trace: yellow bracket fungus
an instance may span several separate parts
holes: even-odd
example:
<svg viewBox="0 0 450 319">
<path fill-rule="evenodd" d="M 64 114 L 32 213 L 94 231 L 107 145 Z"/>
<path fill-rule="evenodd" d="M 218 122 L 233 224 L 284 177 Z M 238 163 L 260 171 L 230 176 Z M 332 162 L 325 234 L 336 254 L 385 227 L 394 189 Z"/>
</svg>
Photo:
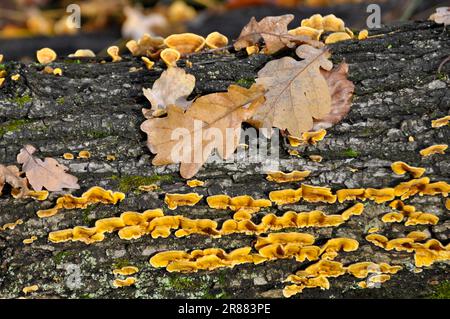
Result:
<svg viewBox="0 0 450 319">
<path fill-rule="evenodd" d="M 78 153 L 78 158 L 83 159 L 89 159 L 91 156 L 90 152 L 86 150 L 83 150 Z"/>
<path fill-rule="evenodd" d="M 402 266 L 392 266 L 388 264 L 384 263 L 379 264 L 372 262 L 361 262 L 349 265 L 346 269 L 348 273 L 349 273 L 356 278 L 361 279 L 368 277 L 368 275 L 372 273 L 385 274 L 395 274 L 399 271 L 402 270 Z"/>
<path fill-rule="evenodd" d="M 319 14 L 315 14 L 309 18 L 301 20 L 301 26 L 308 27 L 319 30 L 323 30 L 329 32 L 345 31 L 345 24 L 343 20 L 339 18 L 332 14 L 323 17 Z"/>
<path fill-rule="evenodd" d="M 74 155 L 70 153 L 64 153 L 63 156 L 64 159 L 68 160 L 72 160 L 74 159 Z"/>
<path fill-rule="evenodd" d="M 427 195 L 432 196 L 440 194 L 444 196 L 445 197 L 447 197 L 450 192 L 450 186 L 447 182 L 439 181 L 441 182 L 437 182 L 431 183 L 426 185 L 420 190 L 419 195 L 424 196 L 422 195 Z"/>
<path fill-rule="evenodd" d="M 186 183 L 189 187 L 193 188 L 197 187 L 204 186 L 205 182 L 195 179 L 193 180 L 188 180 Z"/>
<path fill-rule="evenodd" d="M 361 30 L 358 34 L 358 40 L 364 40 L 368 38 L 369 34 L 368 30 L 364 29 L 365 30 Z"/>
<path fill-rule="evenodd" d="M 20 78 L 20 74 L 16 74 L 11 76 L 11 80 L 16 81 L 18 81 Z"/>
<path fill-rule="evenodd" d="M 382 235 L 378 234 L 370 234 L 365 237 L 366 240 L 371 243 L 378 247 L 385 248 L 386 245 L 389 240 L 388 238 Z"/>
<path fill-rule="evenodd" d="M 347 252 L 354 251 L 358 249 L 359 245 L 358 241 L 348 238 L 334 238 L 327 241 L 326 244 L 321 247 L 320 254 L 322 259 L 327 260 L 332 260 L 337 256 L 339 251 L 343 251 Z"/>
<path fill-rule="evenodd" d="M 176 62 L 180 59 L 181 55 L 177 50 L 169 48 L 165 49 L 160 53 L 161 60 L 162 59 L 163 60 L 167 67 L 175 67 L 177 66 Z"/>
<path fill-rule="evenodd" d="M 152 192 L 156 191 L 159 187 L 159 186 L 155 184 L 152 184 L 148 185 L 140 185 L 138 188 L 139 191 L 146 192 Z"/>
<path fill-rule="evenodd" d="M 207 197 L 207 201 L 209 207 L 216 209 L 230 209 L 233 211 L 237 211 L 241 209 L 246 209 L 248 213 L 250 211 L 256 212 L 265 207 L 270 207 L 272 203 L 266 199 L 253 199 L 251 196 L 245 195 L 234 197 L 230 197 L 226 195 L 215 195 Z"/>
<path fill-rule="evenodd" d="M 356 203 L 356 204 L 344 211 L 341 215 L 344 221 L 350 220 L 351 216 L 358 216 L 362 214 L 364 210 L 364 205 L 361 203 Z"/>
<path fill-rule="evenodd" d="M 393 172 L 396 174 L 401 175 L 405 175 L 408 171 L 413 177 L 414 178 L 418 178 L 422 177 L 426 170 L 425 168 L 413 167 L 404 162 L 398 161 L 393 163 L 392 163 L 391 167 Z"/>
<path fill-rule="evenodd" d="M 153 37 L 149 34 L 144 34 L 138 41 L 134 40 L 131 40 L 126 43 L 126 46 L 133 56 L 146 56 L 144 55 L 150 56 L 154 54 L 160 50 L 164 45 L 164 39 L 161 37 Z"/>
<path fill-rule="evenodd" d="M 193 206 L 199 202 L 203 197 L 203 195 L 200 195 L 196 193 L 190 193 L 186 194 L 166 194 L 165 196 L 165 200 L 164 200 L 167 205 L 169 209 L 173 210 L 177 208 L 179 206 Z"/>
<path fill-rule="evenodd" d="M 21 219 L 19 219 L 14 222 L 10 223 L 7 223 L 0 227 L 0 231 L 10 230 L 14 230 L 16 226 L 23 224 L 23 220 Z"/>
<path fill-rule="evenodd" d="M 288 136 L 288 139 L 291 146 L 296 147 L 303 145 L 315 145 L 320 141 L 324 139 L 327 133 L 325 129 L 320 129 L 322 130 L 316 131 L 306 132 L 302 133 L 302 137 L 300 138 L 293 136 Z"/>
<path fill-rule="evenodd" d="M 342 203 L 345 201 L 353 201 L 358 199 L 361 200 L 365 200 L 365 189 L 341 189 L 336 192 L 337 198 L 340 203 Z"/>
<path fill-rule="evenodd" d="M 38 239 L 37 236 L 34 235 L 29 238 L 23 240 L 23 244 L 31 244 Z"/>
<path fill-rule="evenodd" d="M 22 290 L 23 293 L 26 294 L 27 294 L 38 291 L 39 290 L 39 286 L 37 285 L 33 285 L 25 287 Z"/>
<path fill-rule="evenodd" d="M 128 287 L 134 285 L 136 282 L 137 281 L 135 277 L 129 277 L 125 279 L 115 279 L 113 282 L 113 286 L 117 288 L 124 287 Z"/>
<path fill-rule="evenodd" d="M 37 57 L 38 62 L 42 64 L 48 64 L 52 62 L 57 58 L 57 54 L 52 49 L 48 48 L 44 48 L 42 49 L 37 51 L 36 55 Z"/>
<path fill-rule="evenodd" d="M 54 74 L 52 75 L 58 76 L 62 76 L 63 72 L 61 68 L 55 68 L 52 73 Z"/>
<path fill-rule="evenodd" d="M 344 32 L 335 32 L 331 34 L 325 39 L 325 44 L 331 44 L 336 43 L 342 41 L 351 40 L 352 38 L 348 33 Z"/>
<path fill-rule="evenodd" d="M 201 36 L 191 33 L 184 33 L 180 34 L 175 34 L 171 35 L 164 40 L 164 44 L 168 47 L 176 50 L 181 54 L 187 54 L 196 52 L 200 51 L 204 47 L 206 43 L 205 39 Z"/>
<path fill-rule="evenodd" d="M 378 204 L 393 200 L 395 197 L 395 192 L 393 188 L 376 189 L 372 188 L 369 188 L 365 190 L 364 196 L 368 199 L 375 201 Z"/>
<path fill-rule="evenodd" d="M 378 232 L 380 229 L 376 227 L 372 227 L 370 228 L 369 228 L 367 232 L 370 234 Z"/>
<path fill-rule="evenodd" d="M 63 196 L 58 198 L 56 204 L 53 208 L 45 210 L 39 210 L 37 213 L 38 217 L 43 218 L 52 216 L 58 213 L 58 210 L 63 208 L 68 209 L 86 209 L 89 205 L 97 203 L 110 204 L 114 205 L 121 201 L 125 198 L 125 194 L 120 192 L 114 192 L 110 190 L 107 191 L 100 187 L 95 186 L 83 193 L 81 197 L 75 197 L 70 194 L 63 195 Z"/>
<path fill-rule="evenodd" d="M 273 172 L 269 172 L 266 178 L 268 181 L 272 181 L 278 183 L 284 183 L 301 181 L 308 177 L 309 176 L 311 172 L 309 171 L 298 171 L 296 170 L 288 173 L 286 173 L 279 171 Z"/>
<path fill-rule="evenodd" d="M 393 212 L 383 215 L 381 220 L 385 223 L 399 223 L 403 221 L 404 217 L 405 216 L 401 213 L 397 212 Z"/>
<path fill-rule="evenodd" d="M 224 35 L 218 32 L 211 32 L 207 37 L 205 41 L 205 44 L 211 49 L 216 49 L 226 47 L 228 44 L 228 38 Z"/>
<path fill-rule="evenodd" d="M 434 145 L 421 150 L 420 153 L 421 156 L 425 157 L 430 156 L 436 154 L 444 154 L 448 147 L 448 145 L 444 144 L 440 144 L 438 145 Z"/>
<path fill-rule="evenodd" d="M 26 194 L 27 197 L 30 197 L 35 199 L 39 201 L 43 201 L 47 199 L 49 194 L 49 192 L 45 190 L 40 190 L 42 191 L 28 191 Z"/>
<path fill-rule="evenodd" d="M 282 205 L 296 203 L 300 201 L 302 197 L 302 189 L 300 188 L 296 190 L 292 189 L 286 189 L 274 191 L 269 192 L 269 198 L 270 200 L 278 205 Z"/>
<path fill-rule="evenodd" d="M 434 120 L 432 120 L 432 126 L 433 128 L 437 128 L 441 127 L 446 126 L 449 124 L 450 120 L 450 115 Z"/>
<path fill-rule="evenodd" d="M 134 274 L 138 272 L 139 270 L 139 268 L 134 266 L 126 266 L 119 269 L 115 269 L 113 270 L 113 274 L 116 275 L 129 276 Z"/>
<path fill-rule="evenodd" d="M 308 37 L 313 40 L 319 41 L 321 36 L 323 32 L 323 30 L 319 30 L 306 26 L 301 26 L 294 29 L 289 30 L 288 33 L 289 34 L 293 36 L 304 36 Z"/>
<path fill-rule="evenodd" d="M 335 203 L 337 199 L 336 195 L 333 195 L 331 190 L 330 188 L 314 186 L 303 184 L 301 185 L 302 193 L 302 199 L 308 202 L 322 202 L 331 203 L 329 204 Z"/>
</svg>

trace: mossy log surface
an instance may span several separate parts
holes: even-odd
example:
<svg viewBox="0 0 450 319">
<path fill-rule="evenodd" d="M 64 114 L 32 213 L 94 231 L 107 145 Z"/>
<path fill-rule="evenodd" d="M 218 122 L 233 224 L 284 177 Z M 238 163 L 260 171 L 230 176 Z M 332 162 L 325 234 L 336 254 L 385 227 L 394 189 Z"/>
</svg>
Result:
<svg viewBox="0 0 450 319">
<path fill-rule="evenodd" d="M 7 191 L 0 198 L 0 225 L 21 219 L 25 222 L 12 230 L 0 231 L 0 298 L 23 297 L 22 287 L 38 284 L 39 290 L 31 298 L 161 298 L 280 297 L 286 276 L 308 265 L 290 260 L 279 260 L 256 265 L 240 265 L 233 268 L 190 274 L 169 273 L 164 269 L 153 269 L 148 262 L 153 253 L 167 249 L 188 250 L 218 246 L 227 250 L 253 244 L 255 236 L 231 235 L 217 239 L 196 235 L 178 239 L 174 237 L 153 239 L 149 235 L 133 241 L 120 240 L 116 233 L 108 234 L 104 242 L 88 245 L 77 242 L 54 244 L 47 240 L 48 232 L 80 225 L 91 226 L 97 219 L 116 216 L 125 211 L 140 211 L 153 208 L 163 208 L 166 214 L 180 214 L 193 218 L 211 218 L 219 221 L 230 218 L 233 212 L 209 209 L 204 199 L 194 207 L 181 207 L 174 211 L 168 210 L 163 200 L 165 193 L 184 193 L 195 191 L 203 195 L 226 194 L 234 196 L 247 194 L 257 198 L 267 198 L 271 190 L 298 187 L 298 183 L 278 184 L 267 181 L 258 164 L 210 163 L 195 177 L 206 182 L 206 187 L 191 189 L 179 175 L 177 165 L 155 167 L 151 165 L 152 155 L 145 145 L 146 137 L 138 128 L 144 119 L 140 108 L 150 106 L 142 94 L 142 87 L 150 87 L 164 69 L 160 62 L 149 72 L 138 58 L 125 57 L 122 62 L 101 64 L 98 60 L 79 61 L 59 60 L 51 65 L 63 69 L 62 77 L 44 74 L 41 65 L 6 62 L 4 66 L 10 75 L 20 73 L 19 81 L 7 80 L 0 91 L 0 163 L 14 164 L 18 152 L 24 144 L 30 143 L 40 149 L 39 156 L 55 157 L 78 177 L 81 189 L 72 193 L 79 195 L 93 185 L 127 193 L 126 200 L 115 206 L 95 205 L 83 210 L 64 210 L 54 217 L 39 220 L 35 211 L 53 206 L 59 194 L 53 194 L 44 202 L 13 199 Z M 344 60 L 350 65 L 350 78 L 357 85 L 351 111 L 343 122 L 328 130 L 326 138 L 317 145 L 300 150 L 300 157 L 290 156 L 287 151 L 291 147 L 284 141 L 280 146 L 281 170 L 312 170 L 308 184 L 341 188 L 391 187 L 410 178 L 393 174 L 389 165 L 394 161 L 404 161 L 415 166 L 425 167 L 432 181 L 450 181 L 450 154 L 421 158 L 418 150 L 434 144 L 449 144 L 450 127 L 431 129 L 431 120 L 448 115 L 450 108 L 450 62 L 437 74 L 438 65 L 450 54 L 450 31 L 428 21 L 393 26 L 377 31 L 381 36 L 362 41 L 348 41 L 331 46 L 335 63 Z M 379 205 L 367 201 L 364 213 L 351 219 L 342 226 L 331 228 L 312 228 L 297 230 L 314 234 L 319 244 L 332 237 L 349 237 L 359 240 L 360 247 L 356 252 L 340 253 L 336 260 L 347 264 L 360 261 L 387 262 L 404 268 L 390 280 L 375 289 L 360 289 L 355 278 L 348 276 L 330 279 L 331 290 L 307 289 L 295 298 L 424 297 L 448 277 L 448 263 L 436 263 L 420 272 L 414 271 L 413 253 L 385 251 L 364 240 L 369 228 L 376 227 L 388 238 L 401 237 L 413 230 L 425 230 L 447 245 L 450 226 L 449 213 L 444 207 L 445 197 L 414 197 L 406 201 L 419 210 L 436 214 L 441 218 L 437 226 L 409 226 L 381 223 L 381 216 L 390 210 L 387 204 Z M 190 57 L 193 66 L 186 70 L 197 78 L 195 95 L 223 91 L 232 83 L 250 84 L 260 68 L 273 57 L 258 55 L 247 57 L 244 53 L 205 54 Z M 255 221 L 271 211 L 279 215 L 288 210 L 303 211 L 320 209 L 330 214 L 339 213 L 353 204 L 301 204 L 264 209 L 256 215 Z M 127 264 L 139 267 L 136 286 L 118 289 L 113 287 L 113 269 Z M 93 156 L 89 159 L 63 160 L 62 155 L 67 151 L 76 155 L 79 150 L 89 150 Z M 139 193 L 137 186 L 156 182 L 161 188 L 155 193 Z M 22 240 L 36 234 L 38 241 L 24 246 Z M 322 155 L 323 161 L 316 164 L 307 157 L 312 154 Z M 115 162 L 105 160 L 110 153 L 116 156 Z"/>
</svg>

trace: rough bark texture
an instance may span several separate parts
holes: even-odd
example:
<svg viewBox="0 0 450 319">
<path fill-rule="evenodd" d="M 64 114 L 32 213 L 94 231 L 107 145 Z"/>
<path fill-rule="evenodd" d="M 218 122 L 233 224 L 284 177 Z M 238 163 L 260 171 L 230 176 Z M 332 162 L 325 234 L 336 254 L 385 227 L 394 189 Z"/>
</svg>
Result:
<svg viewBox="0 0 450 319">
<path fill-rule="evenodd" d="M 231 235 L 217 239 L 196 235 L 180 239 L 174 237 L 154 239 L 148 236 L 132 241 L 121 241 L 114 232 L 102 242 L 90 245 L 79 243 L 52 244 L 47 239 L 48 232 L 80 225 L 92 225 L 99 218 L 115 216 L 126 210 L 141 211 L 152 208 L 163 208 L 166 214 L 180 214 L 193 218 L 211 218 L 219 221 L 232 217 L 232 212 L 209 209 L 204 199 L 196 206 L 169 211 L 163 202 L 164 193 L 184 193 L 192 191 L 178 174 L 176 165 L 155 168 L 150 164 L 152 156 L 145 145 L 145 136 L 138 128 L 143 119 L 141 108 L 148 105 L 142 94 L 142 87 L 149 87 L 164 69 L 160 63 L 150 72 L 144 69 L 140 60 L 128 58 L 122 62 L 101 64 L 84 61 L 76 63 L 61 60 L 52 64 L 63 69 L 63 77 L 42 74 L 40 65 L 8 62 L 6 68 L 10 74 L 18 73 L 22 76 L 18 82 L 8 81 L 0 90 L 0 163 L 13 164 L 17 153 L 24 144 L 31 143 L 40 149 L 40 155 L 58 158 L 78 177 L 82 189 L 73 193 L 78 195 L 93 185 L 127 193 L 126 199 L 117 206 L 96 205 L 84 210 L 65 210 L 52 218 L 40 219 L 35 215 L 37 210 L 53 206 L 58 194 L 52 194 L 47 201 L 15 200 L 6 192 L 0 199 L 0 225 L 22 218 L 24 223 L 14 229 L 0 232 L 0 298 L 22 297 L 22 287 L 37 284 L 40 288 L 32 297 L 130 298 L 219 297 L 280 297 L 284 278 L 305 266 L 292 260 L 280 260 L 256 265 L 241 265 L 234 268 L 191 274 L 168 273 L 165 269 L 153 269 L 148 262 L 151 255 L 160 250 L 220 247 L 228 250 L 253 244 L 255 236 Z M 300 157 L 288 156 L 286 142 L 280 146 L 281 170 L 308 169 L 313 172 L 306 183 L 339 188 L 370 187 L 379 188 L 393 186 L 409 178 L 393 174 L 390 169 L 391 162 L 401 160 L 413 165 L 427 168 L 427 175 L 434 181 L 450 181 L 450 154 L 421 158 L 419 150 L 430 145 L 450 142 L 450 128 L 431 129 L 431 120 L 450 114 L 449 64 L 437 73 L 438 66 L 450 53 L 450 32 L 435 24 L 425 22 L 394 26 L 378 31 L 386 35 L 359 42 L 351 41 L 332 46 L 334 62 L 345 60 L 350 64 L 350 78 L 357 85 L 352 110 L 345 120 L 331 129 L 323 141 L 300 152 Z M 364 297 L 424 297 L 448 277 L 448 263 L 437 263 L 419 273 L 414 272 L 413 254 L 403 252 L 388 252 L 365 241 L 364 237 L 370 227 L 379 227 L 381 233 L 390 238 L 403 236 L 413 230 L 426 230 L 447 245 L 450 224 L 443 197 L 416 197 L 407 201 L 422 211 L 431 212 L 441 217 L 438 225 L 406 227 L 401 224 L 383 224 L 380 218 L 390 207 L 368 202 L 362 216 L 354 217 L 341 227 L 301 230 L 315 235 L 319 244 L 338 236 L 356 238 L 360 243 L 359 251 L 340 254 L 337 260 L 347 264 L 358 261 L 386 262 L 403 266 L 403 270 L 376 289 L 359 289 L 355 278 L 348 276 L 331 279 L 331 290 L 307 289 L 299 297 Z M 196 94 L 224 91 L 230 83 L 248 84 L 258 71 L 271 57 L 260 55 L 248 56 L 237 54 L 202 54 L 190 57 L 193 67 L 187 70 L 197 77 Z M 205 196 L 225 193 L 233 196 L 246 194 L 265 199 L 271 190 L 298 187 L 298 183 L 280 185 L 267 181 L 258 164 L 241 162 L 237 164 L 210 163 L 200 171 L 197 178 L 206 181 L 206 187 L 194 189 Z M 353 204 L 301 204 L 264 209 L 256 216 L 256 220 L 271 211 L 279 215 L 288 210 L 302 211 L 321 209 L 328 213 L 338 213 Z M 140 267 L 136 286 L 118 289 L 112 287 L 112 269 L 128 264 Z M 64 152 L 76 153 L 85 148 L 92 153 L 91 159 L 62 160 Z M 153 193 L 139 193 L 136 186 L 157 182 L 162 190 Z M 307 158 L 311 154 L 323 155 L 324 161 L 316 164 Z M 21 240 L 37 235 L 39 239 L 30 245 L 24 245 Z M 116 154 L 116 161 L 106 161 L 107 154 Z M 415 141 L 409 143 L 408 136 L 413 136 Z M 141 68 L 130 73 L 130 67 Z"/>
</svg>

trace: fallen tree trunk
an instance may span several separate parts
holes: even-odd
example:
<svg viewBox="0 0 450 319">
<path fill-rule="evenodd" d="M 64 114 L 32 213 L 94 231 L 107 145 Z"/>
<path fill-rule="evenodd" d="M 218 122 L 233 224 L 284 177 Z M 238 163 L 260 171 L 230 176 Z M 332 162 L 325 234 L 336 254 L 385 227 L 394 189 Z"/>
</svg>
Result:
<svg viewBox="0 0 450 319">
<path fill-rule="evenodd" d="M 117 233 L 109 234 L 104 241 L 91 245 L 75 242 L 52 244 L 47 238 L 49 232 L 81 225 L 92 226 L 97 219 L 116 216 L 125 211 L 141 211 L 152 208 L 164 208 L 166 214 L 180 214 L 192 218 L 210 218 L 220 221 L 231 217 L 231 212 L 209 209 L 204 199 L 194 207 L 182 207 L 170 212 L 164 204 L 164 193 L 185 193 L 193 191 L 179 175 L 177 166 L 155 167 L 150 164 L 152 156 L 145 145 L 145 136 L 138 128 L 144 119 L 140 108 L 149 106 L 142 94 L 142 87 L 150 87 L 164 69 L 160 63 L 151 71 L 147 71 L 139 59 L 127 58 L 119 63 L 60 60 L 53 65 L 63 69 L 63 77 L 43 74 L 41 65 L 10 62 L 4 64 L 9 74 L 20 73 L 19 81 L 8 81 L 0 90 L 0 163 L 15 164 L 17 152 L 28 142 L 40 149 L 40 157 L 51 156 L 68 166 L 72 174 L 76 175 L 82 188 L 74 193 L 78 195 L 93 185 L 127 193 L 126 200 L 115 206 L 95 205 L 83 210 L 65 210 L 53 217 L 41 219 L 36 216 L 36 210 L 52 207 L 58 194 L 52 194 L 46 202 L 13 199 L 6 191 L 0 198 L 0 225 L 22 219 L 24 223 L 11 230 L 0 231 L 0 298 L 22 297 L 22 287 L 36 284 L 40 288 L 32 297 L 134 298 L 209 297 L 279 297 L 287 276 L 306 266 L 293 260 L 279 260 L 256 265 L 243 264 L 233 268 L 192 274 L 169 273 L 164 269 L 153 269 L 147 261 L 155 252 L 169 249 L 184 250 L 218 247 L 228 250 L 253 244 L 255 236 L 231 235 L 217 239 L 196 235 L 178 239 L 174 237 L 153 239 L 149 235 L 133 241 L 119 240 Z M 449 143 L 450 128 L 431 129 L 431 120 L 448 115 L 450 107 L 449 78 L 450 63 L 437 73 L 438 66 L 450 53 L 450 31 L 429 22 L 391 26 L 377 32 L 381 36 L 362 41 L 347 41 L 332 46 L 333 60 L 337 62 L 344 60 L 350 65 L 350 78 L 357 85 L 351 111 L 343 122 L 328 130 L 326 138 L 317 145 L 300 151 L 300 157 L 290 156 L 285 142 L 280 146 L 281 170 L 312 170 L 307 184 L 344 188 L 392 187 L 409 178 L 393 174 L 389 165 L 394 161 L 404 161 L 414 166 L 426 167 L 430 180 L 450 182 L 450 156 L 446 154 L 422 158 L 418 151 L 430 145 Z M 331 279 L 331 290 L 307 289 L 299 297 L 424 297 L 448 276 L 448 263 L 437 263 L 421 272 L 415 271 L 413 255 L 406 252 L 386 251 L 367 242 L 364 238 L 369 228 L 379 228 L 381 233 L 389 238 L 401 237 L 413 230 L 427 231 L 445 245 L 448 241 L 450 224 L 443 197 L 415 197 L 406 201 L 419 210 L 436 214 L 441 219 L 436 226 L 419 225 L 407 227 L 402 224 L 383 224 L 379 218 L 391 209 L 386 205 L 366 204 L 364 213 L 335 228 L 312 228 L 297 230 L 313 234 L 320 244 L 333 237 L 349 237 L 359 240 L 360 247 L 356 252 L 340 253 L 336 260 L 346 264 L 359 261 L 387 262 L 404 268 L 378 289 L 359 289 L 356 278 L 348 276 Z M 272 57 L 261 55 L 247 56 L 240 52 L 235 54 L 201 54 L 190 57 L 193 66 L 186 70 L 197 77 L 195 95 L 223 91 L 232 83 L 246 85 L 252 82 L 257 72 Z M 193 189 L 204 196 L 224 193 L 233 196 L 247 194 L 257 198 L 267 198 L 270 191 L 283 188 L 298 188 L 298 183 L 280 185 L 267 181 L 258 163 L 211 163 L 201 169 L 197 178 L 206 182 L 206 187 Z M 303 203 L 265 209 L 258 213 L 256 220 L 270 212 L 280 215 L 287 210 L 304 211 L 319 209 L 331 214 L 343 211 L 351 204 L 316 205 Z M 136 286 L 118 289 L 112 286 L 112 269 L 129 264 L 139 267 Z M 92 155 L 90 159 L 63 160 L 63 153 L 87 149 Z M 153 193 L 137 192 L 138 185 L 157 183 L 161 189 Z M 321 163 L 312 162 L 308 156 L 314 154 L 324 157 Z M 39 238 L 30 245 L 21 242 L 34 235 Z M 117 160 L 107 161 L 105 156 L 114 154 Z"/>
</svg>

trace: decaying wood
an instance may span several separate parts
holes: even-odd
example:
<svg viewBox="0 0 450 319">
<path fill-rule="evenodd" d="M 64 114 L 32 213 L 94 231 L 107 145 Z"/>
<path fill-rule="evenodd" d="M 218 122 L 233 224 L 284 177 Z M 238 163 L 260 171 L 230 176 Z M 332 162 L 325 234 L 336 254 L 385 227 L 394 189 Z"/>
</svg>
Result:
<svg viewBox="0 0 450 319">
<path fill-rule="evenodd" d="M 84 210 L 66 210 L 49 219 L 38 219 L 36 210 L 52 207 L 58 194 L 53 194 L 43 204 L 30 199 L 18 200 L 10 197 L 6 186 L 0 199 L 0 225 L 22 219 L 24 223 L 11 230 L 0 231 L 0 297 L 20 297 L 23 287 L 36 284 L 40 287 L 33 297 L 146 297 L 280 297 L 286 276 L 305 266 L 292 260 L 282 260 L 256 265 L 241 265 L 234 268 L 191 274 L 169 274 L 163 269 L 153 269 L 147 261 L 155 252 L 170 249 L 192 249 L 214 247 L 230 249 L 251 245 L 255 236 L 231 235 L 216 239 L 195 235 L 184 238 L 151 239 L 148 235 L 133 241 L 121 241 L 116 234 L 109 234 L 103 242 L 90 245 L 79 243 L 51 244 L 46 237 L 50 231 L 82 225 L 90 226 L 99 218 L 115 216 L 126 210 L 141 211 L 152 208 L 163 208 L 164 193 L 185 193 L 193 191 L 179 175 L 177 166 L 155 167 L 151 165 L 152 156 L 145 145 L 145 134 L 138 129 L 144 118 L 140 109 L 151 107 L 142 93 L 142 88 L 150 88 L 164 69 L 160 62 L 149 72 L 140 60 L 125 57 L 122 62 L 105 64 L 59 60 L 54 66 L 63 68 L 63 77 L 43 74 L 40 65 L 6 62 L 9 74 L 20 73 L 19 81 L 7 81 L 0 91 L 0 164 L 14 165 L 18 151 L 28 143 L 40 148 L 40 158 L 47 156 L 56 158 L 78 178 L 81 189 L 74 192 L 77 196 L 93 185 L 126 192 L 127 198 L 117 206 L 96 205 Z M 300 157 L 289 156 L 285 141 L 280 147 L 284 171 L 311 170 L 307 183 L 334 188 L 383 187 L 393 186 L 409 178 L 393 174 L 389 165 L 394 161 L 403 161 L 415 166 L 426 167 L 428 176 L 434 181 L 450 181 L 450 154 L 421 158 L 418 150 L 434 144 L 444 144 L 450 141 L 449 127 L 431 129 L 431 120 L 448 115 L 450 107 L 450 64 L 446 64 L 438 75 L 437 68 L 450 53 L 450 31 L 428 21 L 390 27 L 376 32 L 381 35 L 364 41 L 343 42 L 332 46 L 333 62 L 347 61 L 356 89 L 352 109 L 344 121 L 329 130 L 325 139 L 301 152 Z M 390 209 L 386 206 L 368 203 L 362 216 L 354 217 L 341 227 L 301 230 L 315 235 L 318 244 L 337 236 L 357 239 L 360 243 L 359 251 L 340 254 L 337 259 L 345 264 L 358 261 L 385 262 L 402 265 L 404 269 L 377 289 L 358 289 L 354 277 L 331 278 L 331 290 L 307 289 L 299 297 L 422 297 L 430 293 L 435 284 L 448 278 L 448 264 L 438 263 L 415 274 L 412 254 L 404 252 L 387 252 L 364 241 L 368 228 L 377 227 L 389 238 L 400 237 L 413 230 L 427 230 L 444 244 L 448 243 L 450 221 L 442 197 L 416 197 L 407 201 L 422 211 L 434 213 L 440 217 L 439 225 L 406 227 L 401 224 L 383 224 L 379 218 Z M 224 91 L 233 83 L 250 85 L 256 74 L 272 57 L 261 55 L 247 56 L 241 52 L 234 54 L 201 54 L 190 57 L 191 67 L 186 71 L 196 77 L 195 95 Z M 298 183 L 278 184 L 267 181 L 258 164 L 207 164 L 196 177 L 207 184 L 194 190 L 201 194 L 251 195 L 255 198 L 266 198 L 271 190 L 290 187 L 298 187 Z M 231 217 L 233 212 L 213 210 L 203 200 L 194 207 L 181 207 L 166 214 L 181 214 L 193 218 L 211 218 L 220 221 Z M 320 209 L 330 214 L 341 212 L 352 204 L 317 205 L 300 203 L 281 207 L 274 206 L 257 214 L 257 219 L 271 211 L 278 214 L 288 210 L 302 211 Z M 112 270 L 126 264 L 134 265 L 140 268 L 135 287 L 114 288 Z M 159 183 L 160 190 L 152 193 L 137 192 L 139 184 Z M 89 150 L 92 155 L 90 159 L 76 159 L 79 150 Z M 320 163 L 310 161 L 308 155 L 321 155 L 324 160 Z M 71 151 L 75 156 L 74 160 L 63 160 L 62 154 Z M 34 235 L 39 238 L 27 246 L 21 241 Z M 117 160 L 107 161 L 106 156 L 114 154 Z"/>
</svg>

